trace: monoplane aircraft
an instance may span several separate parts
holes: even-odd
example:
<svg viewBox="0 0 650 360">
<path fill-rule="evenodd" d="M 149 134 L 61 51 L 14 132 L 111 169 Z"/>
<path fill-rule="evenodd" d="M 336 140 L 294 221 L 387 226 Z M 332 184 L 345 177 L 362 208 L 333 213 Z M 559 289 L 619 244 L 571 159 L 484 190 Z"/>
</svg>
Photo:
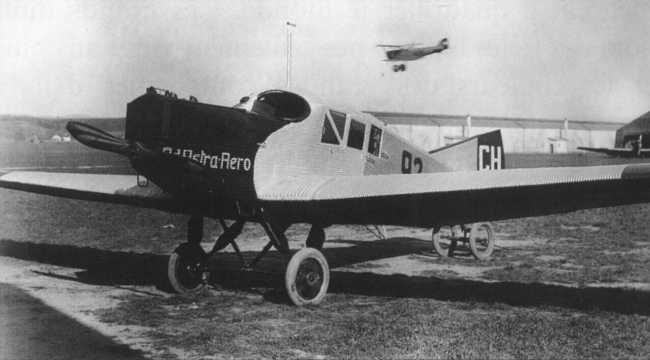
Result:
<svg viewBox="0 0 650 360">
<path fill-rule="evenodd" d="M 443 38 L 436 45 L 428 46 L 417 46 L 421 44 L 409 44 L 397 45 L 379 44 L 376 46 L 391 49 L 385 51 L 386 57 L 385 61 L 397 61 L 397 62 L 417 60 L 425 56 L 444 51 L 449 47 L 447 38 Z M 406 71 L 406 64 L 396 64 L 393 67 L 393 72 Z"/>
<path fill-rule="evenodd" d="M 643 135 L 639 135 L 636 140 L 627 140 L 623 147 L 605 148 L 582 147 L 578 147 L 579 150 L 601 153 L 611 156 L 616 157 L 645 157 L 650 156 L 650 148 L 643 147 Z"/>
<path fill-rule="evenodd" d="M 320 251 L 326 238 L 324 229 L 333 224 L 379 224 L 433 228 L 433 237 L 443 255 L 454 250 L 454 241 L 446 248 L 440 246 L 441 227 L 454 226 L 467 239 L 479 259 L 491 250 L 493 231 L 488 221 L 548 214 L 590 208 L 650 201 L 650 165 L 641 164 L 608 166 L 508 169 L 499 130 L 473 137 L 456 144 L 428 152 L 398 137 L 385 124 L 368 114 L 341 108 L 333 108 L 316 99 L 285 90 L 267 90 L 245 97 L 234 107 L 217 106 L 178 98 L 149 87 L 146 93 L 128 104 L 124 139 L 82 123 L 70 122 L 66 128 L 81 144 L 127 156 L 138 175 L 115 175 L 29 171 L 8 172 L 0 176 L 0 187 L 78 199 L 126 204 L 188 214 L 188 238 L 171 253 L 166 273 L 173 288 L 180 293 L 198 292 L 210 279 L 209 259 L 230 244 L 246 267 L 252 267 L 273 247 L 286 256 L 285 287 L 290 298 L 296 305 L 317 304 L 325 297 L 330 279 L 328 262 Z M 240 255 L 236 240 L 245 222 L 260 223 L 270 240 L 250 264 Z M 225 230 L 208 253 L 200 246 L 205 217 L 221 221 Z M 292 254 L 284 231 L 294 223 L 312 224 L 304 247 Z M 234 220 L 229 226 L 223 219 Z"/>
<path fill-rule="evenodd" d="M 614 148 L 610 148 L 578 147 L 578 149 L 588 151 L 606 154 L 610 156 L 623 157 L 646 157 L 650 156 L 650 111 L 629 122 L 616 131 Z"/>
</svg>

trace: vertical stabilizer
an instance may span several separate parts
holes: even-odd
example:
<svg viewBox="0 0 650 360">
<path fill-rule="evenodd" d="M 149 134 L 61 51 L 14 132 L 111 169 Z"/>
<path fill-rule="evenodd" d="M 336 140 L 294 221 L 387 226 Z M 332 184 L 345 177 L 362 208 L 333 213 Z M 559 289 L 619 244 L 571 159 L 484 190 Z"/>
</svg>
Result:
<svg viewBox="0 0 650 360">
<path fill-rule="evenodd" d="M 431 157 L 450 171 L 489 170 L 497 170 L 506 168 L 506 163 L 501 134 L 500 130 L 497 130 L 468 138 L 461 141 L 429 152 Z"/>
</svg>

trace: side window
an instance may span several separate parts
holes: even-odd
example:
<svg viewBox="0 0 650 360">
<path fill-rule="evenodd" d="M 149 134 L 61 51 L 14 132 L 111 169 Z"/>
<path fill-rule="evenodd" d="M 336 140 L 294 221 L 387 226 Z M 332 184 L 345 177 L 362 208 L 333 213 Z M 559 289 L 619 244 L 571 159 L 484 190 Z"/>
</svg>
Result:
<svg viewBox="0 0 650 360">
<path fill-rule="evenodd" d="M 330 113 L 335 126 L 338 132 L 340 140 L 341 139 L 343 139 L 345 134 L 344 135 L 345 130 L 346 120 L 346 114 L 338 111 L 330 110 Z"/>
<path fill-rule="evenodd" d="M 370 134 L 368 150 L 369 153 L 374 155 L 378 157 L 380 152 L 382 135 L 382 130 L 376 126 L 372 125 L 370 130 Z"/>
<path fill-rule="evenodd" d="M 325 143 L 338 145 L 339 141 L 337 136 L 327 115 L 325 115 L 324 118 L 322 132 L 321 142 Z"/>
<path fill-rule="evenodd" d="M 361 150 L 363 147 L 364 138 L 365 134 L 365 124 L 351 118 L 351 122 L 349 132 L 347 146 Z"/>
</svg>

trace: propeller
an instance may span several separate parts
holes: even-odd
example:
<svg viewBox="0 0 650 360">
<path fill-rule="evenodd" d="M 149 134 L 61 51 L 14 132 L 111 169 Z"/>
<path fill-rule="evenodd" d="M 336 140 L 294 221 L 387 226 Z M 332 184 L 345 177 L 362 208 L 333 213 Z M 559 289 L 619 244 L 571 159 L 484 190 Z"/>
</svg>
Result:
<svg viewBox="0 0 650 360">
<path fill-rule="evenodd" d="M 133 155 L 139 151 L 135 148 L 127 140 L 114 136 L 109 133 L 84 123 L 73 121 L 67 123 L 66 128 L 71 135 L 74 138 L 81 143 L 89 147 L 116 153 L 127 156 Z"/>
<path fill-rule="evenodd" d="M 152 164 L 157 164 L 169 168 L 183 169 L 195 174 L 201 174 L 206 171 L 201 164 L 194 160 L 180 157 L 171 154 L 161 153 L 157 153 L 147 148 L 142 144 L 138 142 L 130 141 L 117 137 L 109 133 L 84 123 L 72 121 L 67 123 L 66 128 L 71 135 L 78 141 L 83 144 L 92 148 L 112 152 L 129 157 L 132 161 L 145 162 Z"/>
</svg>

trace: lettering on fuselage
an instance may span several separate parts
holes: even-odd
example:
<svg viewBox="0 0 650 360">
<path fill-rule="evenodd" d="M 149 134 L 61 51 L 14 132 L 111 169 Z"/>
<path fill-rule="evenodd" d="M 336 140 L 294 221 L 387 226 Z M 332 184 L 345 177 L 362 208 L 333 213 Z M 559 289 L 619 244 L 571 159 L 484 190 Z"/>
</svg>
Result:
<svg viewBox="0 0 650 360">
<path fill-rule="evenodd" d="M 221 152 L 220 154 L 214 155 L 207 153 L 203 150 L 197 151 L 190 149 L 181 149 L 179 148 L 175 149 L 169 146 L 167 146 L 162 148 L 162 152 L 193 160 L 211 168 L 219 170 L 242 171 L 246 172 L 251 170 L 252 162 L 250 158 L 246 157 L 240 157 L 232 155 L 230 152 Z"/>
<path fill-rule="evenodd" d="M 485 145 L 478 145 L 478 170 L 493 170 L 502 169 L 503 165 L 503 154 L 501 146 Z"/>
<path fill-rule="evenodd" d="M 402 153 L 402 164 L 401 169 L 402 173 L 407 174 L 412 173 L 414 169 L 416 173 L 421 173 L 423 169 L 423 164 L 422 159 L 418 157 L 414 157 L 409 151 L 404 150 Z"/>
</svg>

